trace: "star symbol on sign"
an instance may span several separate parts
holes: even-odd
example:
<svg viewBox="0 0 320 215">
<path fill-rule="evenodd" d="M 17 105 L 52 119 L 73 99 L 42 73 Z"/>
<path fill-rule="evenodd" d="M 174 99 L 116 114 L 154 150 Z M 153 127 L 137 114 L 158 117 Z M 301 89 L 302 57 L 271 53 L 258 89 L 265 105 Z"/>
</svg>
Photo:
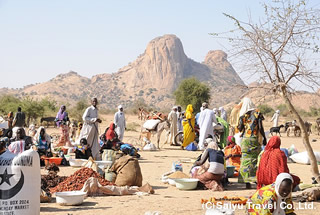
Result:
<svg viewBox="0 0 320 215">
<path fill-rule="evenodd" d="M 7 170 L 6 168 L 3 174 L 0 174 L 1 181 L 0 185 L 1 185 L 5 182 L 9 185 L 11 186 L 9 179 L 13 176 L 15 175 L 13 174 L 9 174 L 8 175 Z"/>
</svg>

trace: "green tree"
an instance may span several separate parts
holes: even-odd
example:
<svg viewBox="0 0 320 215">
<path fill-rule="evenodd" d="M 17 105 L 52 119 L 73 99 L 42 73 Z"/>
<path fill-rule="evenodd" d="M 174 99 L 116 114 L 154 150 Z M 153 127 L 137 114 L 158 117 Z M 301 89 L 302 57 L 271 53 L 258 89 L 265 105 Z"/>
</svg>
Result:
<svg viewBox="0 0 320 215">
<path fill-rule="evenodd" d="M 258 108 L 261 112 L 262 114 L 267 115 L 271 115 L 274 111 L 275 110 L 268 105 L 266 104 L 262 104 L 258 106 Z"/>
<path fill-rule="evenodd" d="M 26 115 L 27 121 L 27 125 L 29 125 L 31 120 L 32 120 L 36 121 L 37 119 L 38 118 L 43 116 L 45 111 L 45 109 L 43 105 L 39 101 L 35 100 L 31 97 L 26 96 L 22 101 L 22 110 Z"/>
<path fill-rule="evenodd" d="M 195 78 L 189 78 L 182 81 L 175 92 L 174 93 L 176 104 L 178 104 L 185 108 L 188 106 L 186 105 L 192 104 L 194 111 L 196 112 L 201 109 L 200 108 L 203 102 L 208 102 L 210 99 L 210 88 Z"/>
<path fill-rule="evenodd" d="M 90 104 L 86 101 L 88 100 L 83 99 L 81 100 L 80 100 L 76 103 L 75 107 L 74 107 L 69 111 L 70 117 L 75 119 L 79 121 L 82 121 L 82 116 L 84 112 L 89 105 Z"/>
<path fill-rule="evenodd" d="M 18 98 L 12 95 L 2 95 L 0 99 L 0 113 L 3 115 L 7 115 L 10 111 L 15 112 L 17 111 L 17 109 L 21 104 L 21 100 Z"/>
</svg>

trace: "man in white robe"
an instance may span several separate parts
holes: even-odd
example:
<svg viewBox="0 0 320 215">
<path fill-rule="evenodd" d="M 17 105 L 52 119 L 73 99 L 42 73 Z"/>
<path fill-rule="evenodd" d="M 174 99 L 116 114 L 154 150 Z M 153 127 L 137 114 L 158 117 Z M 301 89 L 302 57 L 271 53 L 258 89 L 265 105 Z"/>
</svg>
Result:
<svg viewBox="0 0 320 215">
<path fill-rule="evenodd" d="M 213 123 L 217 123 L 215 115 L 213 111 L 213 110 L 208 109 L 208 104 L 206 103 L 202 103 L 203 111 L 201 111 L 199 118 L 199 122 L 200 132 L 198 148 L 201 150 L 205 149 L 204 142 L 207 137 L 208 139 L 208 135 L 212 135 L 210 136 L 214 137 L 213 127 Z"/>
<path fill-rule="evenodd" d="M 177 109 L 177 127 L 178 131 L 183 131 L 183 129 L 182 122 L 183 118 L 181 106 L 178 106 Z"/>
<path fill-rule="evenodd" d="M 274 114 L 271 120 L 271 123 L 273 120 L 273 127 L 278 127 L 279 118 L 280 114 L 280 110 L 277 110 Z"/>
<path fill-rule="evenodd" d="M 83 138 L 87 139 L 88 147 L 91 148 L 93 158 L 97 160 L 101 159 L 100 158 L 99 153 L 100 147 L 98 139 L 99 139 L 99 135 L 98 124 L 102 122 L 98 117 L 98 111 L 97 107 L 96 107 L 98 103 L 97 98 L 93 98 L 91 101 L 91 106 L 87 108 L 82 117 L 84 122 L 81 132 L 80 131 L 79 141 Z"/>
<path fill-rule="evenodd" d="M 114 118 L 114 123 L 116 126 L 115 130 L 118 135 L 118 139 L 121 141 L 122 141 L 124 136 L 124 132 L 126 128 L 126 125 L 125 114 L 124 114 L 122 105 L 119 105 L 118 108 L 118 112 L 115 113 Z"/>
<path fill-rule="evenodd" d="M 175 137 L 177 133 L 177 106 L 174 106 L 168 116 L 168 119 L 170 123 L 170 130 L 169 143 L 170 145 L 174 145 L 176 144 L 174 140 Z"/>
</svg>

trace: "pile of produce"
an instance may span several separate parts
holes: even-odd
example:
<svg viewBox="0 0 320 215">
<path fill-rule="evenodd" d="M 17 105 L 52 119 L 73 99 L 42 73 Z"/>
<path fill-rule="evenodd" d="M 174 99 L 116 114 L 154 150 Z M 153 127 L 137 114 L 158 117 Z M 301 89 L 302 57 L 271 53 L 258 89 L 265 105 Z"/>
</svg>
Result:
<svg viewBox="0 0 320 215">
<path fill-rule="evenodd" d="M 168 178 L 175 179 L 186 178 L 190 178 L 188 175 L 180 171 L 177 171 L 173 173 L 169 175 L 168 174 Z"/>
<path fill-rule="evenodd" d="M 246 204 L 247 200 L 247 198 L 243 197 L 229 197 L 225 196 L 222 198 L 217 198 L 213 197 L 208 200 L 204 199 L 201 199 L 201 204 L 208 203 L 206 202 L 211 202 L 216 205 L 219 204 L 232 203 L 230 204 L 237 205 L 242 205 Z"/>
<path fill-rule="evenodd" d="M 77 171 L 72 175 L 67 178 L 62 182 L 55 187 L 51 189 L 50 190 L 51 193 L 66 191 L 76 191 L 81 190 L 85 182 L 91 177 L 97 178 L 99 182 L 102 186 L 110 185 L 114 185 L 113 183 L 106 180 L 96 172 L 90 168 L 84 167 Z"/>
<path fill-rule="evenodd" d="M 47 197 L 47 198 L 51 197 L 50 189 L 55 187 L 62 182 L 68 177 L 64 176 L 58 176 L 57 173 L 59 172 L 59 168 L 55 163 L 51 164 L 45 168 L 48 172 L 48 175 L 41 175 L 41 187 L 42 193 L 41 197 Z M 50 200 L 48 199 L 44 200 L 40 201 L 42 202 L 46 202 Z"/>
</svg>

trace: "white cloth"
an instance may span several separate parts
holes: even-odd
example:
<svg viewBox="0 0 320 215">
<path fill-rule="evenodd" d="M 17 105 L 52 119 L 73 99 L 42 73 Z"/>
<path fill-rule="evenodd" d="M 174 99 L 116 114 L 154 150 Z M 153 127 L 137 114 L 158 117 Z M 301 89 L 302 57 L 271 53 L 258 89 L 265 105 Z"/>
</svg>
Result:
<svg viewBox="0 0 320 215">
<path fill-rule="evenodd" d="M 93 106 L 89 106 L 85 111 L 82 118 L 83 118 L 84 123 L 80 133 L 78 141 L 80 142 L 81 139 L 84 138 L 87 140 L 88 147 L 91 148 L 92 155 L 94 159 L 99 159 L 99 153 L 100 147 L 98 139 L 99 138 L 98 121 L 97 123 L 98 115 L 98 109 Z"/>
<path fill-rule="evenodd" d="M 223 164 L 216 162 L 209 162 L 210 165 L 209 166 L 208 172 L 215 174 L 224 174 L 224 164 Z"/>
<path fill-rule="evenodd" d="M 279 189 L 281 184 L 283 180 L 288 179 L 292 181 L 293 183 L 293 179 L 291 175 L 287 173 L 280 173 L 277 177 L 275 183 L 275 191 L 277 195 L 277 198 L 276 207 L 273 213 L 273 215 L 285 215 L 285 211 L 280 206 L 281 202 L 285 201 L 285 199 L 291 196 L 291 192 L 287 197 L 282 197 L 279 193 Z"/>
<path fill-rule="evenodd" d="M 46 129 L 42 126 L 40 126 L 37 131 L 34 137 L 34 142 L 37 142 L 35 143 L 40 144 L 39 137 L 40 139 L 40 133 L 43 128 L 45 133 L 45 135 L 44 133 L 45 141 L 46 141 L 48 146 L 49 146 L 51 142 L 51 139 L 50 134 L 49 136 L 46 132 Z"/>
<path fill-rule="evenodd" d="M 280 112 L 278 109 L 274 114 L 271 120 L 271 123 L 273 120 L 273 127 L 278 127 L 279 118 L 280 114 Z"/>
<path fill-rule="evenodd" d="M 21 153 L 24 152 L 25 145 L 25 141 L 23 140 L 17 140 L 19 141 L 15 141 L 10 144 L 8 148 L 8 149 L 11 153 L 16 154 L 16 155 Z"/>
<path fill-rule="evenodd" d="M 213 111 L 209 109 L 205 109 L 200 113 L 199 120 L 200 133 L 199 142 L 198 146 L 200 150 L 203 150 L 204 148 L 204 142 L 208 135 L 214 136 L 213 129 L 213 123 L 217 123 L 215 115 Z"/>
<path fill-rule="evenodd" d="M 247 113 L 247 112 L 255 109 L 255 106 L 250 98 L 244 97 L 246 98 L 243 98 L 242 102 L 242 106 L 240 110 L 240 117 Z"/>
<path fill-rule="evenodd" d="M 223 107 L 219 107 L 220 115 L 220 117 L 226 121 L 227 123 L 227 113 Z"/>
<path fill-rule="evenodd" d="M 122 106 L 120 107 L 119 105 L 119 109 L 118 112 L 115 113 L 114 118 L 114 123 L 116 126 L 115 130 L 118 135 L 119 140 L 122 141 L 124 136 L 124 133 L 126 126 L 125 114 L 121 111 L 120 112 L 120 108 L 122 108 Z"/>
<path fill-rule="evenodd" d="M 176 112 L 172 110 L 169 114 L 168 117 L 168 119 L 170 123 L 170 129 L 169 144 L 172 144 L 175 136 L 176 136 L 177 132 L 177 116 Z"/>
</svg>

